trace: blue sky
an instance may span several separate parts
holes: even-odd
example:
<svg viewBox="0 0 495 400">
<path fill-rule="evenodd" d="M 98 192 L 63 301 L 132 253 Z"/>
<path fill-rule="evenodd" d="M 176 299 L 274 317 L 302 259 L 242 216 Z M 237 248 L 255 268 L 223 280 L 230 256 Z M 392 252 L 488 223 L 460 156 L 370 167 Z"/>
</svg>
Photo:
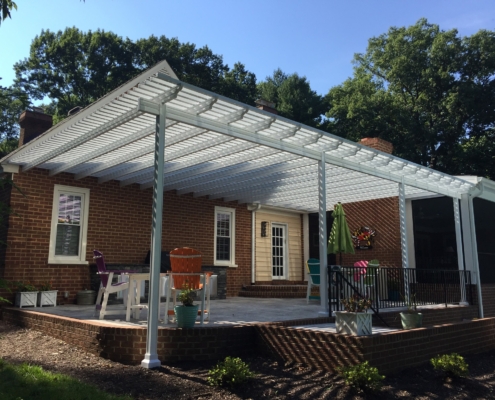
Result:
<svg viewBox="0 0 495 400">
<path fill-rule="evenodd" d="M 28 56 L 31 42 L 44 28 L 55 32 L 74 25 L 83 31 L 101 29 L 132 39 L 146 38 L 153 34 L 157 36 L 177 37 L 181 42 L 193 42 L 199 47 L 207 44 L 214 53 L 223 55 L 224 60 L 231 68 L 236 61 L 242 61 L 248 70 L 256 74 L 258 81 L 263 80 L 279 66 L 286 74 L 295 72 L 308 78 L 313 89 L 322 94 L 352 75 L 352 59 L 355 52 L 365 52 L 368 39 L 386 32 L 390 26 L 410 26 L 422 17 L 446 30 L 457 28 L 462 36 L 470 35 L 481 29 L 495 30 L 495 1 L 491 0 L 297 0 L 252 0 L 248 1 L 230 0 L 88 0 L 84 2 L 77 0 L 15 0 L 19 10 L 12 12 L 12 19 L 2 22 L 0 29 L 0 85 L 5 86 L 12 84 L 14 63 Z"/>
</svg>

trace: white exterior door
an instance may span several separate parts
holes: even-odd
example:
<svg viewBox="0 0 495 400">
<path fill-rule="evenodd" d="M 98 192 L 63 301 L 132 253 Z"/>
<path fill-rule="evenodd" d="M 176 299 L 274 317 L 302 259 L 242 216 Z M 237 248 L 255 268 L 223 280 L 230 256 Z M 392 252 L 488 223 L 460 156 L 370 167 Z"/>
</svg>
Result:
<svg viewBox="0 0 495 400">
<path fill-rule="evenodd" d="M 272 279 L 288 279 L 287 274 L 288 265 L 287 254 L 287 225 L 283 224 L 272 223 Z"/>
</svg>

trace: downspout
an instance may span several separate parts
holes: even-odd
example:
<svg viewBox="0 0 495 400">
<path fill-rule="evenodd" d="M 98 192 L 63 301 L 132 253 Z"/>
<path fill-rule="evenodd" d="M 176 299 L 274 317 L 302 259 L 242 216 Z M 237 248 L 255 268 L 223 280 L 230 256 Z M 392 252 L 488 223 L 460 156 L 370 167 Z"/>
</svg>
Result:
<svg viewBox="0 0 495 400">
<path fill-rule="evenodd" d="M 256 203 L 252 205 L 248 205 L 248 211 L 249 209 L 252 213 L 252 243 L 251 266 L 251 283 L 254 284 L 255 282 L 255 266 L 256 248 L 255 244 L 256 236 L 256 223 L 255 212 L 262 208 L 260 203 Z"/>
</svg>

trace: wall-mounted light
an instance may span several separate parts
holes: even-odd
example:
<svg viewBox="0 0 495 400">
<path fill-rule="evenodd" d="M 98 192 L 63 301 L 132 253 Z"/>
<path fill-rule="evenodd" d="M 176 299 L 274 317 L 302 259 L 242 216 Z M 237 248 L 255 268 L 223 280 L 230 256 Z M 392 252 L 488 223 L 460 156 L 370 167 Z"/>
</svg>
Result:
<svg viewBox="0 0 495 400">
<path fill-rule="evenodd" d="M 267 237 L 267 226 L 268 222 L 266 221 L 262 221 L 261 224 L 261 237 Z"/>
</svg>

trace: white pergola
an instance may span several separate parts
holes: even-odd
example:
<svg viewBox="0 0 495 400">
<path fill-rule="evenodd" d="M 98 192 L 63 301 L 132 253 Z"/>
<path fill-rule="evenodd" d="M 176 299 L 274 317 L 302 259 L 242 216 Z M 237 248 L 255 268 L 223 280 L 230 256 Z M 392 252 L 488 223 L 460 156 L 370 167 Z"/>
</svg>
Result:
<svg viewBox="0 0 495 400">
<path fill-rule="evenodd" d="M 455 210 L 459 210 L 459 199 L 467 198 L 472 221 L 472 198 L 482 193 L 478 184 L 433 170 L 258 109 L 179 81 L 165 60 L 158 64 L 0 160 L 4 172 L 24 172 L 34 168 L 48 169 L 51 176 L 64 172 L 73 174 L 76 181 L 85 177 L 97 177 L 99 184 L 116 179 L 122 186 L 137 184 L 142 189 L 153 187 L 153 227 L 148 340 L 147 351 L 143 366 L 152 367 L 160 365 L 156 351 L 157 316 L 163 197 L 163 191 L 176 190 L 178 194 L 192 193 L 198 196 L 250 204 L 260 204 L 320 214 L 320 254 L 326 254 L 326 213 L 337 202 L 346 203 L 397 196 L 400 206 L 403 265 L 408 266 L 405 196 L 419 194 L 440 194 L 453 198 Z M 322 303 L 327 308 L 327 293 L 322 289 Z M 326 261 L 323 261 L 321 276 L 326 279 Z M 460 232 L 461 222 L 456 220 Z M 320 287 L 325 288 L 325 280 Z"/>
</svg>

